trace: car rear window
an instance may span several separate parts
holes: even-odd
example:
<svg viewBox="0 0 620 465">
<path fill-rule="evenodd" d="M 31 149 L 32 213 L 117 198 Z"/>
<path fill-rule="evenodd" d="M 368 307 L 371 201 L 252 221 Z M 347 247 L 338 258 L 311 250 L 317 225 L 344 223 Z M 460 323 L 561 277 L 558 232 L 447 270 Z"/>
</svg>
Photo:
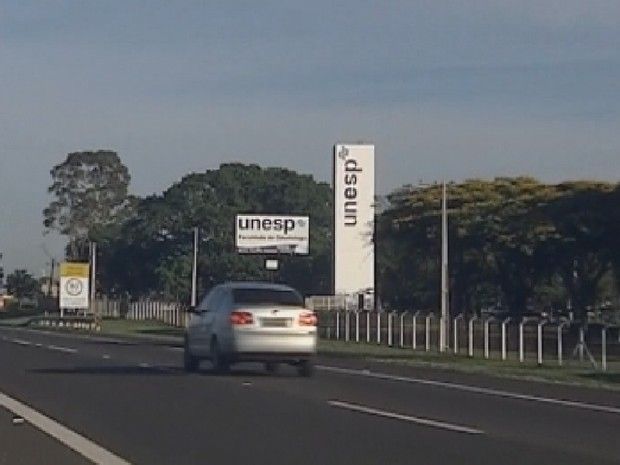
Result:
<svg viewBox="0 0 620 465">
<path fill-rule="evenodd" d="M 244 305 L 255 305 L 266 304 L 286 306 L 303 306 L 303 300 L 300 294 L 294 291 L 290 290 L 260 289 L 233 289 L 233 299 L 235 304 Z"/>
</svg>

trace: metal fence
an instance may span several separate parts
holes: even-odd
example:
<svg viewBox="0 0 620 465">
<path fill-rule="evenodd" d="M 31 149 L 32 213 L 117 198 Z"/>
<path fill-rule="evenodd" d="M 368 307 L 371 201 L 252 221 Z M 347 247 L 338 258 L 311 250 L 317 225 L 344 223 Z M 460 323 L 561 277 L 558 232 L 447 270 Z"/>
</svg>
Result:
<svg viewBox="0 0 620 465">
<path fill-rule="evenodd" d="M 463 315 L 459 315 L 449 321 L 448 352 L 453 355 L 527 363 L 563 365 L 569 362 L 587 363 L 606 371 L 611 364 L 620 370 L 620 336 L 618 327 L 599 324 L 590 324 L 585 328 L 567 321 L 551 322 L 540 319 L 526 319 L 515 321 L 510 318 L 500 320 L 493 318 L 481 319 L 475 316 L 467 318 Z M 439 331 L 442 322 L 434 313 L 410 312 L 332 311 L 319 313 L 319 335 L 323 338 L 351 342 L 391 346 L 426 352 L 439 352 Z"/>
<path fill-rule="evenodd" d="M 158 321 L 172 326 L 181 327 L 185 326 L 187 318 L 187 314 L 186 307 L 179 303 L 162 301 L 146 300 L 131 302 L 115 299 L 109 299 L 104 297 L 95 301 L 95 310 L 100 317 L 105 318 L 116 318 L 140 321 L 148 321 L 146 320 Z"/>
</svg>

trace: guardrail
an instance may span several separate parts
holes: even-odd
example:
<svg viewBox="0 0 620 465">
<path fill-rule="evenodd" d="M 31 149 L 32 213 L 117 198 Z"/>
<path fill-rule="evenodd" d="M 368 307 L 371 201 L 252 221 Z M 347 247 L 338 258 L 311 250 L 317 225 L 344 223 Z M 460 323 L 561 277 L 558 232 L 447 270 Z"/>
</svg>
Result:
<svg viewBox="0 0 620 465">
<path fill-rule="evenodd" d="M 558 366 L 566 365 L 565 347 L 575 348 L 570 361 L 579 362 L 587 361 L 593 366 L 607 371 L 612 363 L 614 368 L 620 369 L 620 334 L 615 337 L 609 335 L 618 332 L 619 328 L 606 325 L 599 329 L 591 324 L 587 332 L 581 327 L 566 321 L 553 322 L 542 319 L 526 318 L 520 321 L 509 317 L 505 319 L 470 317 L 461 314 L 453 318 L 447 326 L 452 335 L 450 356 L 467 356 L 521 364 L 532 363 L 540 366 L 552 362 Z M 408 348 L 413 351 L 440 352 L 439 343 L 440 319 L 432 312 L 397 312 L 341 311 L 319 312 L 319 335 L 324 338 L 340 340 L 349 343 L 370 343 L 403 349 Z M 467 341 L 467 351 L 461 351 L 460 341 Z M 584 359 L 582 352 L 589 355 L 588 360 Z M 419 325 L 420 317 L 425 320 Z"/>
</svg>

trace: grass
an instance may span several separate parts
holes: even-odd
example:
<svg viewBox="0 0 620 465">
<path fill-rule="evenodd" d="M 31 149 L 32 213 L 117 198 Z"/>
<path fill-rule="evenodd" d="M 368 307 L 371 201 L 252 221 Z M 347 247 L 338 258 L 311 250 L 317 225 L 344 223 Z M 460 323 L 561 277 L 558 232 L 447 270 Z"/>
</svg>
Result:
<svg viewBox="0 0 620 465">
<path fill-rule="evenodd" d="M 183 329 L 170 326 L 154 320 L 138 321 L 127 320 L 105 319 L 102 323 L 101 333 L 113 335 L 142 336 L 152 336 L 165 338 L 180 337 L 183 335 Z"/>
<path fill-rule="evenodd" d="M 498 353 L 491 353 L 491 358 L 487 360 L 477 353 L 476 358 L 470 358 L 463 355 L 428 353 L 422 350 L 414 351 L 410 348 L 394 348 L 372 344 L 325 340 L 320 340 L 319 345 L 320 354 L 348 357 L 401 365 L 434 368 L 457 372 L 482 374 L 499 377 L 575 385 L 616 390 L 620 390 L 620 362 L 608 363 L 608 372 L 603 372 L 567 359 L 563 367 L 558 366 L 556 361 L 545 360 L 543 366 L 537 366 L 536 360 L 526 359 L 524 364 L 513 358 L 505 361 L 500 361 Z"/>
<path fill-rule="evenodd" d="M 0 326 L 18 327 L 21 326 L 28 326 L 35 317 L 31 316 L 11 316 L 13 317 L 0 318 Z"/>
</svg>

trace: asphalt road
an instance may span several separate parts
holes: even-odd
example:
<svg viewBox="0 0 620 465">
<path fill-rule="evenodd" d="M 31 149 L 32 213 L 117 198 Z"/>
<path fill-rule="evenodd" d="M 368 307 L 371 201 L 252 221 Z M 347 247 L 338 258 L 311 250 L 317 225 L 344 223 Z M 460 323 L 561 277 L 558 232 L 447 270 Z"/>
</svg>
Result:
<svg viewBox="0 0 620 465">
<path fill-rule="evenodd" d="M 229 376 L 212 375 L 207 362 L 198 374 L 186 374 L 180 369 L 181 353 L 180 348 L 108 338 L 91 338 L 0 328 L 0 463 L 36 464 L 55 463 L 84 463 L 84 459 L 71 449 L 94 448 L 93 461 L 109 464 L 111 459 L 98 455 L 103 449 L 119 459 L 135 464 L 390 464 L 613 464 L 620 464 L 620 393 L 488 378 L 478 376 L 321 358 L 315 378 L 305 379 L 297 377 L 294 370 L 284 366 L 277 376 L 267 376 L 260 365 L 236 366 Z M 1 404 L 3 398 L 14 399 L 81 436 L 61 443 L 28 423 L 13 425 L 14 414 Z"/>
</svg>

